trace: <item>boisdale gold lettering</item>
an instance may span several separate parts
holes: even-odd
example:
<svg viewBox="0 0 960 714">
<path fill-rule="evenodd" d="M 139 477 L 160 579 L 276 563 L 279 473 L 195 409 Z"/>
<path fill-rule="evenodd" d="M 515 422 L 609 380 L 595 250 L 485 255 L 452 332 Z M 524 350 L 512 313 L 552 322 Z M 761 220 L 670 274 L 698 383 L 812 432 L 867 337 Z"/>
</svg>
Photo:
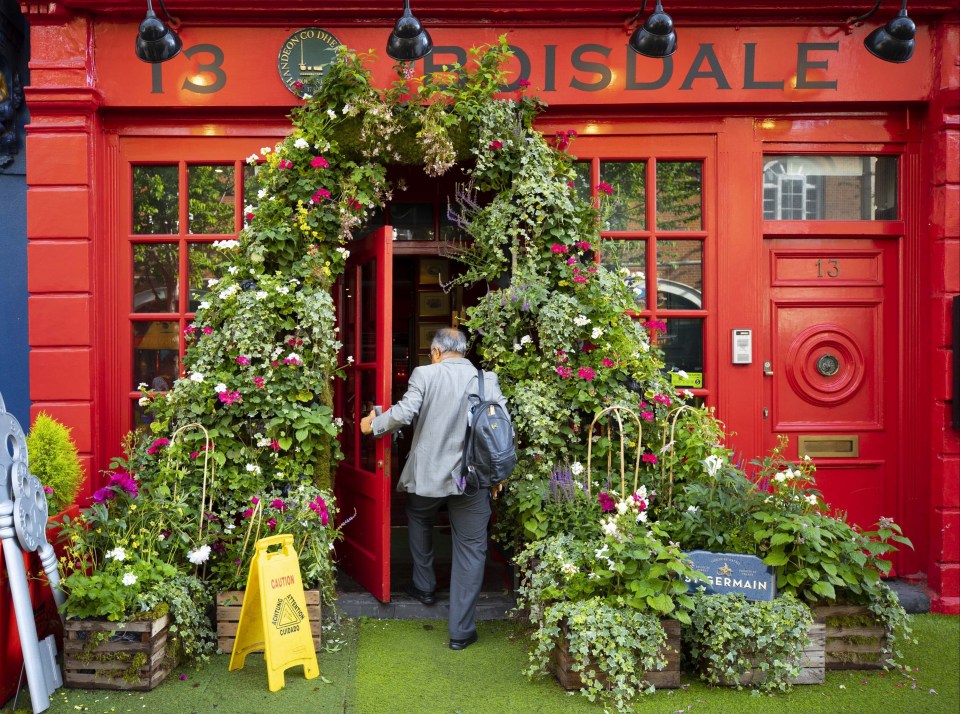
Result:
<svg viewBox="0 0 960 714">
<path fill-rule="evenodd" d="M 643 57 L 629 50 L 626 45 L 616 48 L 594 43 L 583 43 L 573 48 L 565 58 L 559 56 L 557 44 L 546 44 L 536 50 L 510 45 L 520 59 L 518 77 L 529 78 L 534 57 L 540 62 L 543 72 L 541 90 L 545 93 L 557 91 L 558 79 L 568 77 L 566 85 L 576 90 L 592 93 L 608 89 L 620 73 L 611 70 L 615 67 L 624 67 L 623 88 L 628 91 L 655 91 L 672 87 L 684 91 L 692 90 L 725 92 L 735 88 L 731 78 L 740 78 L 739 89 L 751 91 L 784 91 L 786 83 L 783 79 L 757 78 L 757 67 L 770 65 L 764 60 L 764 48 L 754 41 L 742 44 L 742 64 L 726 67 L 720 57 L 729 57 L 728 52 L 717 52 L 714 43 L 700 43 L 695 54 L 688 64 L 678 67 L 673 56 L 656 60 Z M 838 90 L 838 81 L 830 76 L 830 53 L 839 53 L 839 42 L 821 43 L 797 42 L 792 67 L 785 67 L 782 74 L 796 77 L 795 89 Z M 435 46 L 433 53 L 424 59 L 424 75 L 430 75 L 455 64 L 464 65 L 468 54 L 462 46 Z M 510 88 L 518 87 L 516 79 Z"/>
</svg>

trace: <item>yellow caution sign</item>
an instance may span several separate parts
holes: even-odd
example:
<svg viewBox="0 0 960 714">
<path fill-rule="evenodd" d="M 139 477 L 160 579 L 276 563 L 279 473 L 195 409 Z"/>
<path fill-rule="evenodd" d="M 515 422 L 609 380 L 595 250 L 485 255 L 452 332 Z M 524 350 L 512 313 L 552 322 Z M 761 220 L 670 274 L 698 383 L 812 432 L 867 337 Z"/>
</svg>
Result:
<svg viewBox="0 0 960 714">
<path fill-rule="evenodd" d="M 284 670 L 303 664 L 305 678 L 309 680 L 320 675 L 307 610 L 298 559 L 291 535 L 285 534 L 259 540 L 249 573 L 234 646 L 228 671 L 242 668 L 247 654 L 264 650 L 270 692 L 284 688 Z M 278 550 L 269 550 L 278 545 Z"/>
</svg>

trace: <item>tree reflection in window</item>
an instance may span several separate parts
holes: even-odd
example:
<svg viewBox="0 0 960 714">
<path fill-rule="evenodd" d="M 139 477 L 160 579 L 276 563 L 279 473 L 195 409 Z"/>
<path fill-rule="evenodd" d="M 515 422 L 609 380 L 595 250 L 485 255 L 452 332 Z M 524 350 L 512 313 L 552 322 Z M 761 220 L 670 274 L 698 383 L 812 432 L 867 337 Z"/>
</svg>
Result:
<svg viewBox="0 0 960 714">
<path fill-rule="evenodd" d="M 609 184 L 613 193 L 607 201 L 609 208 L 605 230 L 617 231 L 646 230 L 646 161 L 601 161 L 600 166 L 600 181 Z"/>
<path fill-rule="evenodd" d="M 178 311 L 179 285 L 178 245 L 174 243 L 154 243 L 133 245 L 134 272 L 133 279 L 133 300 L 132 311 L 140 313 L 169 313 Z"/>
<path fill-rule="evenodd" d="M 133 166 L 133 202 L 132 233 L 140 235 L 176 234 L 179 230 L 178 208 L 179 204 L 178 179 L 178 166 Z"/>
<path fill-rule="evenodd" d="M 235 232 L 235 174 L 233 165 L 189 165 L 187 171 L 188 193 L 189 229 L 190 234 L 229 234 Z"/>
<path fill-rule="evenodd" d="M 656 167 L 657 229 L 661 231 L 702 230 L 702 161 L 658 161 Z"/>
</svg>

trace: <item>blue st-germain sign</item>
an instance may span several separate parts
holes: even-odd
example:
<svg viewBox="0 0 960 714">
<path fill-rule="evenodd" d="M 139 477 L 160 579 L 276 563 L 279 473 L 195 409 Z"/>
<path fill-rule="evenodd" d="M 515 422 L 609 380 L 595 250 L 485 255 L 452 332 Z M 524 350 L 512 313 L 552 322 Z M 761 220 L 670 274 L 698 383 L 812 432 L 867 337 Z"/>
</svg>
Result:
<svg viewBox="0 0 960 714">
<path fill-rule="evenodd" d="M 688 592 L 696 592 L 703 587 L 705 594 L 717 594 L 740 593 L 749 601 L 773 601 L 776 593 L 776 573 L 774 567 L 765 565 L 759 557 L 751 555 L 732 553 L 720 553 L 697 550 L 684 553 L 692 562 L 692 567 L 706 576 L 706 581 L 687 580 Z"/>
</svg>

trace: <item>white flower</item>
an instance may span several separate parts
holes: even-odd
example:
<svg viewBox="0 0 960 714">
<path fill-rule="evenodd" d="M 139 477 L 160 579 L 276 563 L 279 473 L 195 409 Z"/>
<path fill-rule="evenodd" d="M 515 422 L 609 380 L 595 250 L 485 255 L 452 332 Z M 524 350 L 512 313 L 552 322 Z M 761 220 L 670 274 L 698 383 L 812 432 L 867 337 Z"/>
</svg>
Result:
<svg viewBox="0 0 960 714">
<path fill-rule="evenodd" d="M 131 586 L 137 582 L 137 576 L 131 572 L 128 572 L 123 575 L 122 584 L 126 586 Z"/>
<path fill-rule="evenodd" d="M 715 477 L 723 464 L 723 457 L 711 454 L 703 462 L 706 468 L 708 476 Z"/>
<path fill-rule="evenodd" d="M 564 562 L 561 566 L 561 571 L 570 577 L 578 573 L 578 568 L 572 563 L 568 562 Z"/>
<path fill-rule="evenodd" d="M 616 509 L 618 514 L 622 515 L 626 513 L 630 506 L 630 504 L 627 499 L 621 501 L 616 504 Z"/>
<path fill-rule="evenodd" d="M 236 266 L 229 266 L 227 270 L 231 275 L 235 275 L 239 272 L 239 268 Z"/>
<path fill-rule="evenodd" d="M 203 545 L 196 550 L 188 552 L 187 556 L 189 561 L 197 565 L 201 564 L 207 561 L 211 551 L 211 547 L 208 545 Z"/>
<path fill-rule="evenodd" d="M 332 109 L 328 109 L 327 112 L 329 118 L 333 120 L 337 118 L 337 116 L 336 112 Z"/>
<path fill-rule="evenodd" d="M 579 462 L 573 462 L 570 466 L 570 470 L 573 475 L 578 476 L 584 472 L 584 466 Z"/>
<path fill-rule="evenodd" d="M 520 344 L 522 345 L 526 345 L 532 343 L 532 337 L 529 335 L 523 335 L 520 340 Z"/>
<path fill-rule="evenodd" d="M 603 329 L 600 327 L 593 327 L 591 334 L 591 339 L 598 339 L 603 333 Z"/>
<path fill-rule="evenodd" d="M 248 463 L 245 467 L 247 472 L 259 474 L 261 473 L 261 469 L 257 464 Z"/>
<path fill-rule="evenodd" d="M 234 284 L 229 286 L 225 289 L 219 293 L 219 297 L 223 300 L 227 300 L 239 291 L 238 286 Z"/>
<path fill-rule="evenodd" d="M 308 141 L 301 137 L 298 137 L 294 142 L 294 147 L 298 149 L 308 149 L 310 145 Z"/>
<path fill-rule="evenodd" d="M 262 437 L 257 440 L 257 447 L 266 447 L 271 445 L 271 439 L 267 437 Z"/>
<path fill-rule="evenodd" d="M 514 351 L 520 351 L 522 348 L 522 346 L 518 343 L 514 343 L 513 348 Z"/>
<path fill-rule="evenodd" d="M 677 370 L 676 374 L 682 379 L 686 380 L 689 376 L 687 372 L 683 370 Z"/>
<path fill-rule="evenodd" d="M 150 404 L 151 400 L 147 397 L 142 397 L 138 400 L 138 404 L 143 407 L 144 407 Z"/>
<path fill-rule="evenodd" d="M 215 278 L 210 278 L 207 282 L 207 288 L 211 288 L 215 286 L 219 283 L 219 279 Z"/>
<path fill-rule="evenodd" d="M 256 299 L 261 300 L 265 299 L 269 296 L 267 291 L 264 291 L 260 290 L 262 291 L 257 291 L 255 294 Z"/>
<path fill-rule="evenodd" d="M 693 398 L 694 394 L 691 390 L 687 389 L 684 389 L 680 391 L 684 397 L 688 399 Z"/>
<path fill-rule="evenodd" d="M 139 391 L 143 391 L 147 390 L 148 386 L 145 382 L 140 382 L 137 387 L 138 392 Z"/>
<path fill-rule="evenodd" d="M 675 441 L 670 441 L 663 446 L 659 451 L 661 455 L 672 449 L 675 444 Z"/>
<path fill-rule="evenodd" d="M 227 388 L 225 384 L 223 383 L 218 383 L 214 388 L 216 393 L 226 392 Z"/>
<path fill-rule="evenodd" d="M 351 354 L 351 356 L 348 356 L 346 361 L 347 361 L 348 364 L 352 364 L 354 362 L 354 358 Z"/>
<path fill-rule="evenodd" d="M 262 188 L 258 190 L 257 195 L 258 199 L 262 199 L 261 200 L 267 196 L 267 189 L 263 188 Z"/>
<path fill-rule="evenodd" d="M 256 164 L 259 158 L 259 157 L 256 153 L 252 154 L 246 158 L 246 163 L 250 165 Z"/>
<path fill-rule="evenodd" d="M 157 537 L 157 539 L 161 541 L 165 540 L 166 537 L 164 533 L 160 533 Z"/>
<path fill-rule="evenodd" d="M 198 309 L 200 309 L 204 310 L 209 308 L 211 304 L 207 301 L 201 301 L 198 306 Z"/>
<path fill-rule="evenodd" d="M 342 109 L 342 114 L 346 115 L 352 111 L 353 107 L 349 104 L 345 104 Z"/>
<path fill-rule="evenodd" d="M 647 500 L 648 496 L 648 493 L 645 485 L 641 485 L 636 492 L 637 497 L 642 500 Z"/>
<path fill-rule="evenodd" d="M 694 505 L 690 505 L 687 509 L 687 512 L 694 513 L 699 511 L 699 507 Z"/>
<path fill-rule="evenodd" d="M 263 147 L 260 149 L 260 153 L 264 155 L 271 153 L 272 149 L 269 147 Z"/>
<path fill-rule="evenodd" d="M 302 96 L 302 99 L 306 101 L 306 100 L 310 100 L 312 98 L 312 94 L 306 93 L 305 92 Z"/>
<path fill-rule="evenodd" d="M 204 381 L 204 377 L 202 373 L 196 372 L 190 373 L 190 380 L 191 380 L 197 383 L 201 383 Z"/>
<path fill-rule="evenodd" d="M 788 479 L 787 475 L 783 472 L 779 472 L 774 476 L 774 480 L 778 482 L 783 482 L 787 480 Z"/>
<path fill-rule="evenodd" d="M 117 547 L 112 550 L 106 553 L 106 557 L 118 561 L 124 561 L 126 558 L 126 553 L 124 548 L 120 547 Z"/>
<path fill-rule="evenodd" d="M 805 497 L 807 501 L 810 505 L 817 505 L 818 500 L 816 495 L 812 494 L 809 495 Z"/>
<path fill-rule="evenodd" d="M 289 294 L 289 288 L 285 286 L 277 286 L 276 291 L 281 294 Z"/>
<path fill-rule="evenodd" d="M 341 428 L 343 425 L 343 421 L 340 417 L 336 417 L 333 421 L 334 425 L 338 428 Z"/>
<path fill-rule="evenodd" d="M 604 534 L 608 536 L 616 536 L 618 532 L 617 523 L 612 519 L 603 524 L 602 529 Z"/>
<path fill-rule="evenodd" d="M 573 321 L 575 325 L 579 326 L 583 326 L 588 325 L 590 321 L 587 317 L 580 313 Z"/>
</svg>

